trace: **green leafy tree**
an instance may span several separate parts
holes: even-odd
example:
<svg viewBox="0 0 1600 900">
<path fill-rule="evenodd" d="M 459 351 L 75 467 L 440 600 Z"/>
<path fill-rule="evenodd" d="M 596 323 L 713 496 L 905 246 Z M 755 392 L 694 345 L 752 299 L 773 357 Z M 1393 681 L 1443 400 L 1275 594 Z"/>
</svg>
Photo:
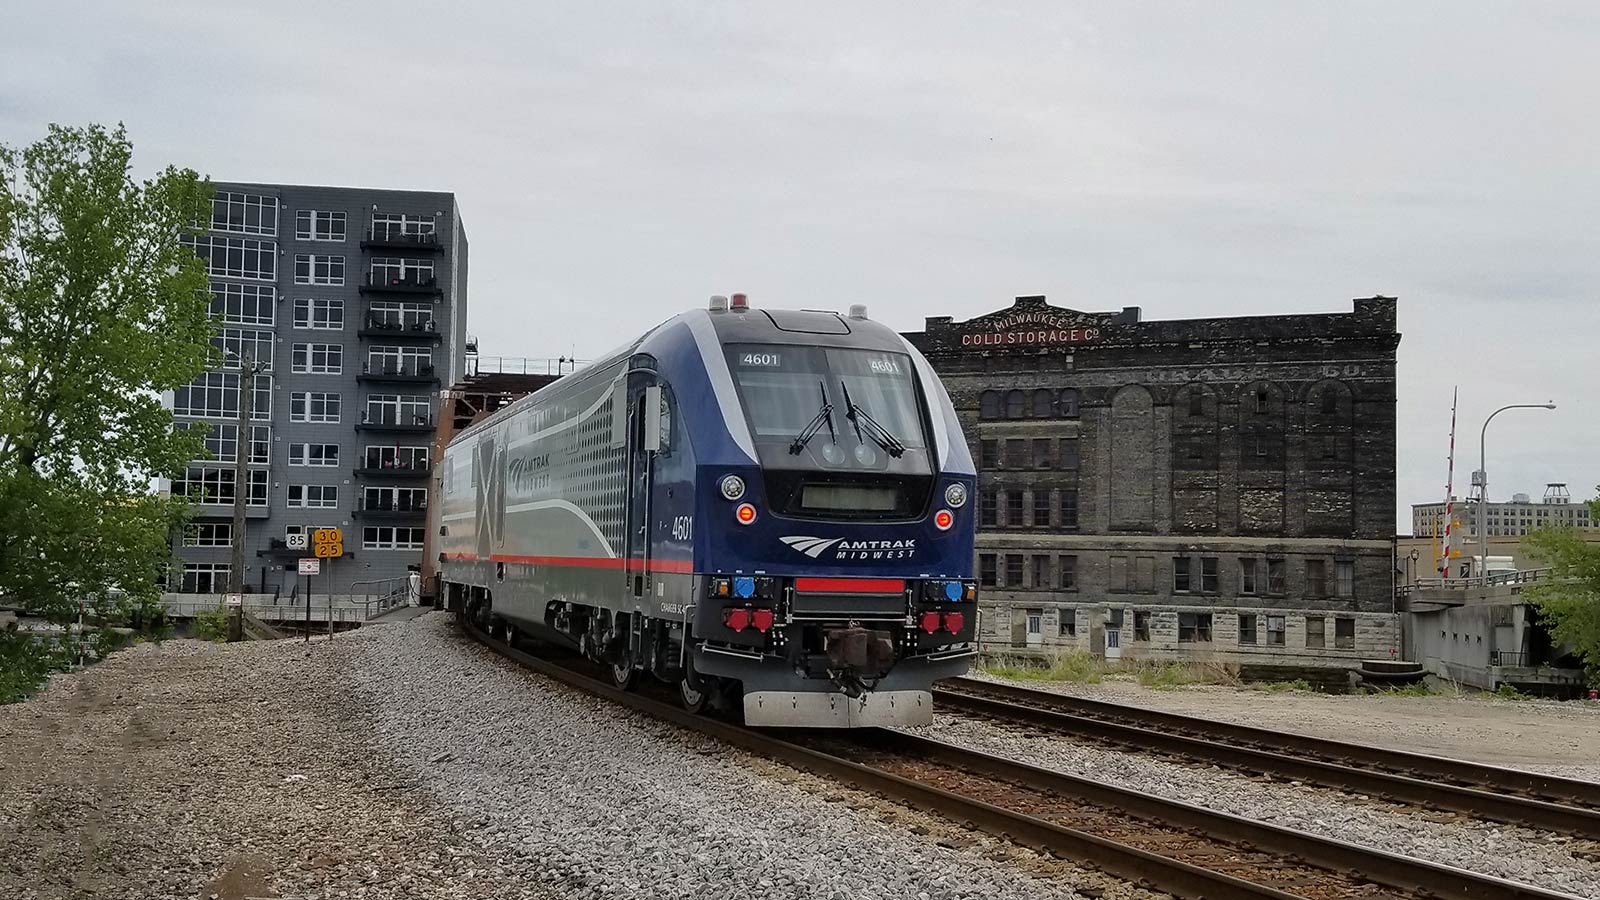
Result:
<svg viewBox="0 0 1600 900">
<path fill-rule="evenodd" d="M 132 146 L 123 128 L 51 126 L 43 139 L 20 150 L 0 145 L 0 539 L 0 595 L 60 622 L 75 617 L 80 599 L 121 589 L 128 603 L 145 606 L 159 601 L 158 577 L 171 565 L 170 535 L 183 516 L 183 501 L 156 495 L 150 488 L 153 477 L 172 474 L 200 452 L 201 434 L 176 430 L 159 394 L 195 380 L 214 359 L 207 278 L 201 260 L 179 239 L 209 222 L 212 186 L 191 170 L 169 167 L 143 182 L 131 175 Z"/>
<path fill-rule="evenodd" d="M 1575 529 L 1541 529 L 1528 536 L 1526 543 L 1534 556 L 1554 570 L 1552 580 L 1529 588 L 1526 592 L 1550 626 L 1551 634 L 1557 641 L 1572 647 L 1584 660 L 1591 684 L 1600 684 L 1600 546 L 1585 542 Z M 1600 518 L 1600 498 L 1590 502 L 1591 518 Z"/>
</svg>

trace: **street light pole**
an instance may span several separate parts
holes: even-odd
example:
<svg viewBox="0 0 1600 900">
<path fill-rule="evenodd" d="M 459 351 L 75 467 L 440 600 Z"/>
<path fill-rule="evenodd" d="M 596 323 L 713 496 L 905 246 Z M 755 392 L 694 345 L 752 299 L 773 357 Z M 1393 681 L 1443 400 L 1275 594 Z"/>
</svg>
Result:
<svg viewBox="0 0 1600 900">
<path fill-rule="evenodd" d="M 1508 410 L 1521 408 L 1554 410 L 1556 406 L 1552 401 L 1542 404 L 1511 404 L 1496 410 L 1486 419 L 1480 434 L 1480 467 L 1478 473 L 1480 495 L 1477 516 L 1477 526 L 1480 550 L 1479 559 L 1479 575 L 1487 585 L 1487 559 L 1488 555 L 1487 524 L 1487 507 L 1488 503 L 1485 442 L 1488 425 L 1500 413 Z"/>
<path fill-rule="evenodd" d="M 251 432 L 254 376 L 265 366 L 254 361 L 252 349 L 246 345 L 240 358 L 240 388 L 236 442 L 235 479 L 232 531 L 233 535 L 230 580 L 230 592 L 241 595 L 245 592 L 244 572 L 244 557 L 247 501 L 250 486 L 248 464 L 253 444 Z"/>
</svg>

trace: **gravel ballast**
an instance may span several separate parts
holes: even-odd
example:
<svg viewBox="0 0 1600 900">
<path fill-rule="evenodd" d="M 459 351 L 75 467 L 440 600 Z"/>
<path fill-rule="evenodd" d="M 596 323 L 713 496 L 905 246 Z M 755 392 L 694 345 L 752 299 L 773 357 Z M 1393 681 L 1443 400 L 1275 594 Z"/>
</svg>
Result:
<svg viewBox="0 0 1600 900">
<path fill-rule="evenodd" d="M 1483 822 L 1445 821 L 1456 817 L 1415 811 L 1294 783 L 1270 782 L 1207 766 L 1191 765 L 1085 743 L 1053 733 L 1034 734 L 1006 725 L 956 716 L 938 715 L 934 725 L 907 732 L 1070 774 L 1093 778 L 1125 789 L 1184 802 L 1290 828 L 1585 897 L 1600 897 L 1600 865 L 1593 857 L 1600 848 L 1580 839 Z"/>
<path fill-rule="evenodd" d="M 540 882 L 573 897 L 659 897 L 974 898 L 1051 898 L 1081 896 L 1068 889 L 1075 884 L 1109 898 L 1149 895 L 1061 862 L 1019 861 L 1012 852 L 962 834 L 940 836 L 942 826 L 814 778 L 775 768 L 759 759 L 583 695 L 515 667 L 457 634 L 442 614 L 418 619 L 404 639 L 371 642 L 355 675 L 373 710 L 375 735 L 417 782 L 427 787 L 474 845 L 513 852 Z M 1018 867 L 1051 873 L 1048 882 L 1030 877 Z"/>
</svg>

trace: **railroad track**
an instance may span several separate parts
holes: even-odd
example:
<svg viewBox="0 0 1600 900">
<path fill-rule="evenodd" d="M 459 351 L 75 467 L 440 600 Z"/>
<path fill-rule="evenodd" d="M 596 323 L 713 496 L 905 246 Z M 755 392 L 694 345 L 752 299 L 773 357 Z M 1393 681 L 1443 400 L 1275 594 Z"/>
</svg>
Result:
<svg viewBox="0 0 1600 900">
<path fill-rule="evenodd" d="M 675 705 L 634 692 L 619 691 L 600 679 L 503 644 L 468 625 L 465 630 L 476 640 L 521 665 L 589 693 L 768 758 L 1059 857 L 1070 858 L 1145 887 L 1185 898 L 1270 898 L 1274 900 L 1341 900 L 1348 898 L 1384 898 L 1388 900 L 1579 900 L 1569 895 L 1312 835 L 1155 797 L 906 734 L 883 730 L 778 733 L 749 729 L 717 719 L 689 714 Z"/>
<path fill-rule="evenodd" d="M 1192 759 L 1232 769 L 1290 779 L 1407 804 L 1600 841 L 1600 783 L 1586 782 L 1450 759 L 1249 727 L 967 678 L 947 680 L 934 693 L 938 709 L 991 718 L 1030 728 L 1042 728 L 1149 752 Z"/>
</svg>

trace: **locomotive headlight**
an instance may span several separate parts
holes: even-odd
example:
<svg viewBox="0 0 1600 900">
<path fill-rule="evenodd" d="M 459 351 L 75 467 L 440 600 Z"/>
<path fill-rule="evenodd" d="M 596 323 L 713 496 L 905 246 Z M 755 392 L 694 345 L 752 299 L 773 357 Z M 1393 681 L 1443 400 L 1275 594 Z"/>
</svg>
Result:
<svg viewBox="0 0 1600 900">
<path fill-rule="evenodd" d="M 953 483 L 948 486 L 945 492 L 946 503 L 953 508 L 958 508 L 964 505 L 968 498 L 968 492 L 966 486 L 960 483 Z"/>
<path fill-rule="evenodd" d="M 731 474 L 722 478 L 719 485 L 720 493 L 726 500 L 733 501 L 737 500 L 744 496 L 746 489 L 745 481 L 739 476 Z"/>
</svg>

